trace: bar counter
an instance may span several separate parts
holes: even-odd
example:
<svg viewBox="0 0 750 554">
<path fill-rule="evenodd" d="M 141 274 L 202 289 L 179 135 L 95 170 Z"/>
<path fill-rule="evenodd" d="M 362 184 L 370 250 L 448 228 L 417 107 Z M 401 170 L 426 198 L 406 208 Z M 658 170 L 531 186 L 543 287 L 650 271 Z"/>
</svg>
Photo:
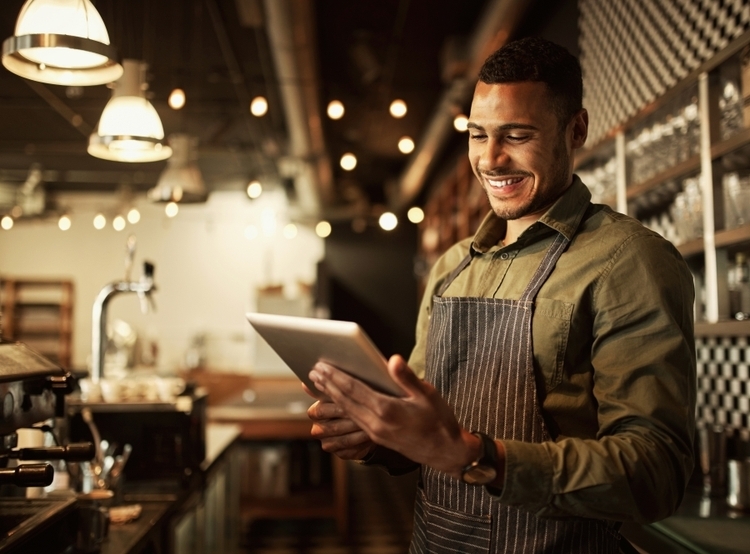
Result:
<svg viewBox="0 0 750 554">
<path fill-rule="evenodd" d="M 626 522 L 620 531 L 632 544 L 646 552 L 662 554 L 747 554 L 750 550 L 750 513 L 731 510 L 723 498 L 705 498 L 697 491 L 689 489 L 676 513 L 665 520 L 649 525 L 640 525 Z"/>
<path fill-rule="evenodd" d="M 209 423 L 206 430 L 206 457 L 201 466 L 202 473 L 195 486 L 185 490 L 166 492 L 155 487 L 151 489 L 147 486 L 138 486 L 125 492 L 123 505 L 140 504 L 143 510 L 138 518 L 127 523 L 110 525 L 108 535 L 101 547 L 101 554 L 136 554 L 143 551 L 161 552 L 166 547 L 171 552 L 172 541 L 171 534 L 173 517 L 183 511 L 190 495 L 200 491 L 195 490 L 204 486 L 212 471 L 239 437 L 242 430 L 238 425 Z"/>
</svg>

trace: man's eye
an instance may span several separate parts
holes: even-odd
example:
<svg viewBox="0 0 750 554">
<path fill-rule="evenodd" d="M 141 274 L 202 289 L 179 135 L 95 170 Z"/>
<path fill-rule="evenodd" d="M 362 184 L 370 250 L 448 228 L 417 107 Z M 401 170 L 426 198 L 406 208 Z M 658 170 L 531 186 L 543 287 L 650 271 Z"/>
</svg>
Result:
<svg viewBox="0 0 750 554">
<path fill-rule="evenodd" d="M 507 134 L 506 139 L 512 142 L 520 142 L 526 139 L 528 137 L 525 135 L 508 135 Z"/>
<path fill-rule="evenodd" d="M 471 140 L 481 140 L 487 137 L 486 136 L 485 134 L 481 134 L 477 133 L 475 134 L 471 134 L 469 135 Z"/>
</svg>

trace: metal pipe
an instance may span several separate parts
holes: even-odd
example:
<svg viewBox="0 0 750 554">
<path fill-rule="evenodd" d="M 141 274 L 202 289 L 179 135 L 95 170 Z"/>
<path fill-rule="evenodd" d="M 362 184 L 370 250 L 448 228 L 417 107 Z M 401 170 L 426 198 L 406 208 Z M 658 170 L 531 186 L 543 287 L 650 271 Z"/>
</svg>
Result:
<svg viewBox="0 0 750 554">
<path fill-rule="evenodd" d="M 148 270 L 140 281 L 118 281 L 107 284 L 100 291 L 94 301 L 92 312 L 92 346 L 91 373 L 90 377 L 92 382 L 98 383 L 103 375 L 104 365 L 104 354 L 106 350 L 107 335 L 106 331 L 107 319 L 107 310 L 109 302 L 113 297 L 120 293 L 135 292 L 143 299 L 150 298 L 150 293 L 156 289 L 152 276 L 148 276 Z M 142 309 L 146 306 L 142 302 Z M 153 272 L 153 265 L 150 270 Z"/>
</svg>

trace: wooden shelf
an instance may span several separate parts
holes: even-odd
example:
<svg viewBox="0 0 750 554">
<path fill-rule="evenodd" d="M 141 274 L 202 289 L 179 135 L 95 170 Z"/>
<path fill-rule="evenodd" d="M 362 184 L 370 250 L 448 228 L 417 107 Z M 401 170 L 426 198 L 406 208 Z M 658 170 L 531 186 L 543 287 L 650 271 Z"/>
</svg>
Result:
<svg viewBox="0 0 750 554">
<path fill-rule="evenodd" d="M 22 342 L 65 369 L 69 369 L 71 365 L 74 289 L 72 281 L 61 279 L 19 278 L 1 277 L 0 282 L 0 306 L 2 310 L 2 335 L 7 339 Z"/>
<path fill-rule="evenodd" d="M 696 172 L 700 169 L 700 157 L 695 155 L 656 175 L 642 182 L 631 185 L 627 187 L 627 199 L 632 200 L 658 187 L 668 181 Z"/>
<path fill-rule="evenodd" d="M 696 322 L 695 327 L 695 337 L 716 337 L 739 336 L 750 336 L 750 320 L 745 321 L 727 320 L 714 323 Z"/>
</svg>

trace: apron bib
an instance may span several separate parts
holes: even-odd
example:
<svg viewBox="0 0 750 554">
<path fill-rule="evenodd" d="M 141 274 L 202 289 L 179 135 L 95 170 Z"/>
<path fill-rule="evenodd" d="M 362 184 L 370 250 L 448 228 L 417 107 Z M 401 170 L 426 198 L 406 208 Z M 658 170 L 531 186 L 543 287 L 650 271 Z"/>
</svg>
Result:
<svg viewBox="0 0 750 554">
<path fill-rule="evenodd" d="M 511 300 L 476 297 L 441 297 L 448 286 L 471 261 L 470 255 L 452 272 L 435 297 L 428 335 L 425 379 L 436 387 L 455 411 L 458 421 L 464 428 L 483 432 L 494 438 L 538 443 L 552 440 L 541 415 L 537 397 L 532 356 L 531 322 L 535 298 L 569 242 L 563 235 L 558 234 L 520 299 Z M 619 553 L 619 536 L 613 524 L 586 518 L 544 519 L 493 500 L 483 487 L 469 485 L 422 465 L 421 485 L 417 495 L 411 554 L 432 553 L 558 553 L 562 554 L 585 553 L 598 554 Z"/>
</svg>

